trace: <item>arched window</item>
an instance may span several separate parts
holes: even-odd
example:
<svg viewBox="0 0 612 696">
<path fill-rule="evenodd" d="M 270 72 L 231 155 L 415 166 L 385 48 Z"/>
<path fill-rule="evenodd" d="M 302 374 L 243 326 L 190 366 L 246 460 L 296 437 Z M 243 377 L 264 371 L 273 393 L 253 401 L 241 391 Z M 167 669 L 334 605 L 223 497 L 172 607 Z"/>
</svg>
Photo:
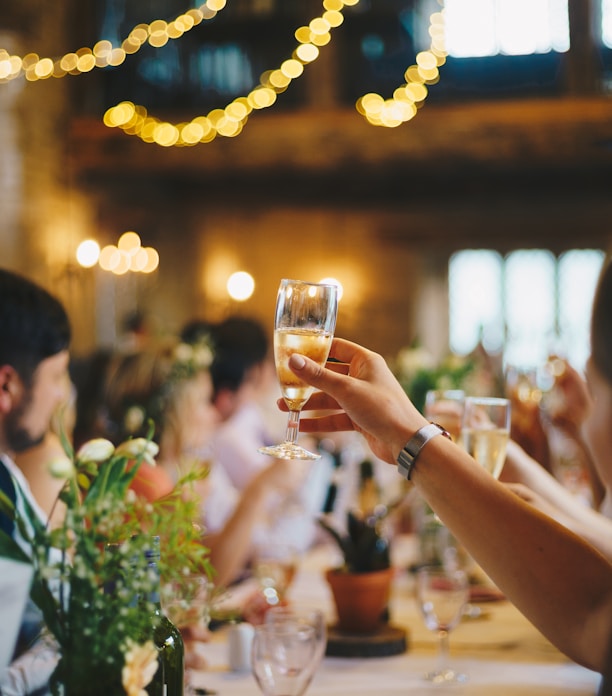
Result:
<svg viewBox="0 0 612 696">
<path fill-rule="evenodd" d="M 504 363 L 524 367 L 534 367 L 541 363 L 553 352 L 568 358 L 575 367 L 582 369 L 589 353 L 589 328 L 592 300 L 605 255 L 601 250 L 578 249 L 569 251 L 557 257 L 549 250 L 517 250 L 505 256 L 490 250 L 465 250 L 452 256 L 449 266 L 449 333 L 451 351 L 460 354 L 470 353 L 479 342 L 490 352 L 504 351 Z"/>
<path fill-rule="evenodd" d="M 446 41 L 449 54 L 454 57 L 471 57 L 490 56 L 499 54 L 514 55 L 526 55 L 551 51 L 564 52 L 569 49 L 569 35 L 568 4 L 567 0 L 445 0 L 446 16 Z"/>
</svg>

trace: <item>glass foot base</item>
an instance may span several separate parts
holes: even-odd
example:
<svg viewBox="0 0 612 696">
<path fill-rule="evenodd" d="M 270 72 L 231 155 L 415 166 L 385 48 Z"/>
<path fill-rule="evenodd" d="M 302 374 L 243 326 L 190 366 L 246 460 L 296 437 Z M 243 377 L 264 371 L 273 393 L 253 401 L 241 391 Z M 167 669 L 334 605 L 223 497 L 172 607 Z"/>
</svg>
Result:
<svg viewBox="0 0 612 696">
<path fill-rule="evenodd" d="M 262 447 L 258 449 L 260 453 L 277 458 L 284 459 L 317 460 L 322 456 L 320 454 L 311 452 L 300 446 L 286 442 L 276 445 L 266 447 Z"/>
<path fill-rule="evenodd" d="M 435 684 L 456 683 L 463 683 L 469 680 L 466 674 L 461 673 L 449 668 L 450 669 L 438 670 L 426 673 L 424 677 L 426 680 Z"/>
</svg>

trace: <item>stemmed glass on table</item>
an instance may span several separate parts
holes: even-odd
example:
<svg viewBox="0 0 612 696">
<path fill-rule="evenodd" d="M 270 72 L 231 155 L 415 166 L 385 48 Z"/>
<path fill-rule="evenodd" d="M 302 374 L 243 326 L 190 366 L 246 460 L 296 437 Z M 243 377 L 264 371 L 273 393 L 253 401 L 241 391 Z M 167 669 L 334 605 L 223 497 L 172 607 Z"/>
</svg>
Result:
<svg viewBox="0 0 612 696">
<path fill-rule="evenodd" d="M 288 422 L 285 441 L 276 445 L 260 448 L 259 452 L 282 459 L 318 459 L 321 455 L 309 451 L 297 444 L 300 414 L 302 408 L 314 389 L 294 375 L 288 364 L 290 356 L 294 353 L 300 353 L 323 365 L 328 357 L 334 332 L 337 313 L 337 286 L 330 284 L 319 284 L 296 280 L 282 279 L 278 292 L 275 313 L 274 336 L 274 350 L 276 369 L 283 397 L 289 409 Z"/>
<path fill-rule="evenodd" d="M 258 685 L 264 696 L 303 696 L 311 681 L 317 664 L 315 659 L 317 648 L 314 626 L 293 622 L 274 622 L 256 626 L 252 646 L 252 672 Z"/>
<path fill-rule="evenodd" d="M 205 630 L 210 622 L 214 591 L 214 585 L 207 577 L 198 575 L 188 575 L 162 586 L 160 599 L 163 611 L 171 622 L 183 633 L 187 629 Z M 189 669 L 186 669 L 185 691 L 187 695 L 196 693 L 191 681 Z"/>
<path fill-rule="evenodd" d="M 281 606 L 274 606 L 265 613 L 265 623 L 273 625 L 291 624 L 312 626 L 315 630 L 316 648 L 314 657 L 315 667 L 319 664 L 325 654 L 327 642 L 327 628 L 325 618 L 323 612 L 319 609 L 313 607 Z"/>
<path fill-rule="evenodd" d="M 254 574 L 258 581 L 262 592 L 268 604 L 274 606 L 283 601 L 296 572 L 297 566 L 298 551 L 293 545 L 289 544 L 271 542 L 262 544 L 256 547 L 253 563 Z"/>
<path fill-rule="evenodd" d="M 427 566 L 420 569 L 417 574 L 416 585 L 416 591 L 417 601 L 426 625 L 429 630 L 437 632 L 439 637 L 438 668 L 424 675 L 427 680 L 438 684 L 465 681 L 467 676 L 452 669 L 449 665 L 449 632 L 459 624 L 468 601 L 469 593 L 469 585 L 467 576 L 464 571 L 456 569 L 446 569 L 442 566 Z"/>
</svg>

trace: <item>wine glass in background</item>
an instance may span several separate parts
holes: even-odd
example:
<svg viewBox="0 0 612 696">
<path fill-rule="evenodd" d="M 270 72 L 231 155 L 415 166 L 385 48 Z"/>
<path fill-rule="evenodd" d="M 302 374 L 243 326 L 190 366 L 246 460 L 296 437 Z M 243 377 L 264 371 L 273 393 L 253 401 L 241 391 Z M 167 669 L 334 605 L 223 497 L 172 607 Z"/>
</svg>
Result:
<svg viewBox="0 0 612 696">
<path fill-rule="evenodd" d="M 442 566 L 426 566 L 417 571 L 416 586 L 417 601 L 427 628 L 432 631 L 436 631 L 439 637 L 438 668 L 424 675 L 426 679 L 435 683 L 445 683 L 466 681 L 467 676 L 452 669 L 449 665 L 449 634 L 460 622 L 468 602 L 469 592 L 468 578 L 465 572 L 459 569 L 446 569 Z"/>
<path fill-rule="evenodd" d="M 277 605 L 284 600 L 287 591 L 295 575 L 297 568 L 298 553 L 296 548 L 290 544 L 269 542 L 256 546 L 253 562 L 253 571 L 267 603 L 272 606 Z"/>
<path fill-rule="evenodd" d="M 460 438 L 464 408 L 465 398 L 465 394 L 463 390 L 455 389 L 449 390 L 438 389 L 427 391 L 425 401 L 425 417 L 443 427 L 451 436 L 454 442 L 459 442 Z"/>
<path fill-rule="evenodd" d="M 163 611 L 170 621 L 180 630 L 184 640 L 186 656 L 185 665 L 185 694 L 191 694 L 195 692 L 191 683 L 190 669 L 199 669 L 202 665 L 198 663 L 203 659 L 195 653 L 195 646 L 206 631 L 210 621 L 215 592 L 214 584 L 205 576 L 197 575 L 188 575 L 167 583 L 161 587 L 160 598 Z"/>
<path fill-rule="evenodd" d="M 311 283 L 303 281 L 283 279 L 280 284 L 276 303 L 274 331 L 274 351 L 277 374 L 281 387 L 282 395 L 289 410 L 288 422 L 285 440 L 282 444 L 259 448 L 261 453 L 284 459 L 318 459 L 321 455 L 309 451 L 297 444 L 301 409 L 314 389 L 297 377 L 287 364 L 292 353 L 300 353 L 312 359 L 321 365 L 325 364 L 329 353 L 336 323 L 338 289 L 336 285 Z"/>
<path fill-rule="evenodd" d="M 493 397 L 474 397 L 470 396 L 465 399 L 464 411 L 461 434 L 461 440 L 464 447 L 473 458 L 497 479 L 505 461 L 506 449 L 510 434 L 511 407 L 509 399 Z"/>
<path fill-rule="evenodd" d="M 252 644 L 252 672 L 258 685 L 264 696 L 303 696 L 311 681 L 316 667 L 315 655 L 316 651 L 316 640 L 314 627 L 300 623 L 284 622 L 279 624 L 266 623 L 256 627 Z"/>
<path fill-rule="evenodd" d="M 274 625 L 280 625 L 286 623 L 311 626 L 315 629 L 316 649 L 314 657 L 315 667 L 319 664 L 325 654 L 327 642 L 327 629 L 325 619 L 323 612 L 319 609 L 309 607 L 287 606 L 276 606 L 267 611 L 265 617 L 265 622 Z"/>
</svg>

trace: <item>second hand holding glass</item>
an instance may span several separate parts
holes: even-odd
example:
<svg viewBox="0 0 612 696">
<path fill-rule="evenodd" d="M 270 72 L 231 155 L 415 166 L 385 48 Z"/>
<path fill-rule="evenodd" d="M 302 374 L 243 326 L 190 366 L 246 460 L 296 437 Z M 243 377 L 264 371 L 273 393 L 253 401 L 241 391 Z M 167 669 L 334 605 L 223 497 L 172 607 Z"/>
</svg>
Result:
<svg viewBox="0 0 612 696">
<path fill-rule="evenodd" d="M 504 465 L 507 444 L 510 436 L 511 408 L 509 400 L 504 398 L 486 397 L 467 397 L 465 401 L 461 434 L 463 446 L 473 458 L 497 479 Z"/>
<path fill-rule="evenodd" d="M 285 441 L 277 445 L 259 448 L 261 453 L 283 459 L 318 459 L 321 455 L 309 451 L 297 444 L 300 412 L 314 389 L 294 375 L 288 364 L 290 356 L 295 353 L 303 354 L 323 366 L 328 357 L 335 328 L 337 312 L 337 286 L 330 284 L 319 284 L 295 280 L 283 279 L 280 284 L 276 303 L 274 331 L 274 350 L 276 369 L 283 397 L 289 409 L 289 416 Z"/>
</svg>

